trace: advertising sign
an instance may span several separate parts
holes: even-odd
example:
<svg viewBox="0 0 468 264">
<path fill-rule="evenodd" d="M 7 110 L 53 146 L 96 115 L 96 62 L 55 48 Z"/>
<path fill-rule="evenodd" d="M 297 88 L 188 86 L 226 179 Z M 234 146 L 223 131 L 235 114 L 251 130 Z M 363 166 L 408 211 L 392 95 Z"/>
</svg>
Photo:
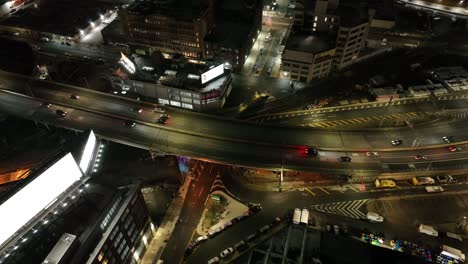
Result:
<svg viewBox="0 0 468 264">
<path fill-rule="evenodd" d="M 224 65 L 222 64 L 217 66 L 202 74 L 201 75 L 201 83 L 203 84 L 223 74 L 224 72 Z"/>
</svg>

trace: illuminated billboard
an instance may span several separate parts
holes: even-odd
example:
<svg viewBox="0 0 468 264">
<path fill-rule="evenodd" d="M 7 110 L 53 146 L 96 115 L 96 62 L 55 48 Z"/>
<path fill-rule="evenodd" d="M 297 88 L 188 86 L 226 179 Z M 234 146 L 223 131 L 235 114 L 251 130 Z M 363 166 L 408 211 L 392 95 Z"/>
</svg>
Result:
<svg viewBox="0 0 468 264">
<path fill-rule="evenodd" d="M 89 165 L 93 157 L 93 153 L 96 145 L 96 139 L 95 135 L 92 130 L 90 133 L 84 149 L 79 162 L 79 165 L 81 169 L 84 173 L 86 173 L 89 167 Z"/>
<path fill-rule="evenodd" d="M 217 66 L 202 74 L 201 75 L 201 83 L 203 84 L 223 74 L 224 72 L 224 65 L 222 64 Z"/>
<path fill-rule="evenodd" d="M 0 246 L 6 241 L 31 219 L 47 207 L 61 194 L 82 176 L 81 172 L 70 152 L 36 178 L 30 182 L 2 204 L 0 206 Z"/>
</svg>

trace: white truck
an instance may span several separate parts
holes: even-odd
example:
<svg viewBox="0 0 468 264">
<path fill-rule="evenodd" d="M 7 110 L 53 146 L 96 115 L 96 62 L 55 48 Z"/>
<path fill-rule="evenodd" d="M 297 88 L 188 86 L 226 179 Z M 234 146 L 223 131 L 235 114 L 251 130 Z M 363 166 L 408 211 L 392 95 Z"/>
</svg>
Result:
<svg viewBox="0 0 468 264">
<path fill-rule="evenodd" d="M 464 262 L 465 262 L 465 254 L 463 253 L 459 250 L 446 245 L 443 245 L 441 255 L 444 255 L 452 258 L 459 261 Z"/>
</svg>

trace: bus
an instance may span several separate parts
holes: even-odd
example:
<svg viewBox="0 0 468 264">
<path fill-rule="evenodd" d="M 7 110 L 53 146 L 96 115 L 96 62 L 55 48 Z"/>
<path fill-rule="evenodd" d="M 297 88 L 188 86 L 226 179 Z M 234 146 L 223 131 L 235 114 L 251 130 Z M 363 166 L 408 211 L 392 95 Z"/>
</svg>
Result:
<svg viewBox="0 0 468 264">
<path fill-rule="evenodd" d="M 301 210 L 299 208 L 295 208 L 294 210 L 293 219 L 292 218 L 293 224 L 299 224 L 301 221 Z"/>
<path fill-rule="evenodd" d="M 304 224 L 307 224 L 308 223 L 309 215 L 309 211 L 306 209 L 302 209 L 301 218 L 300 222 Z"/>
</svg>

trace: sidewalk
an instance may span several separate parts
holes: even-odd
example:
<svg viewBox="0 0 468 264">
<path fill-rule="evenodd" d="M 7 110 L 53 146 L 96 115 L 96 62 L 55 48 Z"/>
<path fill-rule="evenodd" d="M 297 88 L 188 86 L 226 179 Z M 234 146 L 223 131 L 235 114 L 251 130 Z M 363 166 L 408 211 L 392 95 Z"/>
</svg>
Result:
<svg viewBox="0 0 468 264">
<path fill-rule="evenodd" d="M 213 230 L 219 227 L 223 227 L 226 223 L 231 221 L 234 218 L 245 214 L 249 210 L 248 206 L 241 203 L 227 194 L 221 191 L 214 191 L 212 194 L 223 196 L 228 202 L 226 203 L 228 204 L 224 212 L 222 213 L 221 218 L 216 224 L 212 226 L 208 229 L 203 228 L 202 225 L 207 209 L 205 209 L 200 220 L 196 230 L 198 235 L 206 235 L 209 230 Z"/>
<path fill-rule="evenodd" d="M 150 245 L 142 259 L 141 264 L 152 264 L 156 262 L 160 257 L 174 229 L 177 222 L 185 200 L 191 181 L 191 177 L 187 177 L 184 183 L 179 190 L 179 195 L 174 199 L 172 201 L 162 221 L 160 226 L 159 226 L 153 239 L 150 244 Z"/>
</svg>

